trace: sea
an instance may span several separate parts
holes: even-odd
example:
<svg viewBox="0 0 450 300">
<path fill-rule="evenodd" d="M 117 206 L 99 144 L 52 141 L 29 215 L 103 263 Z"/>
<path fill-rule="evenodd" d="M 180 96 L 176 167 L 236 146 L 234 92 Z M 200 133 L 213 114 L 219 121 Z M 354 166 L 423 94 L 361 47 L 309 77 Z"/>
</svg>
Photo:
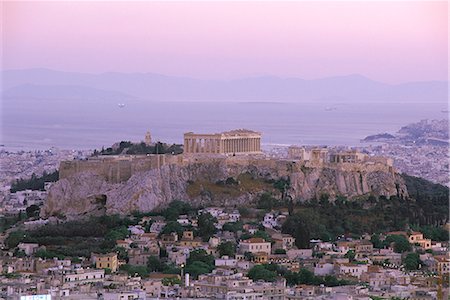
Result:
<svg viewBox="0 0 450 300">
<path fill-rule="evenodd" d="M 99 105 L 80 105 L 72 107 L 56 100 L 52 105 L 13 107 L 3 102 L 1 129 L 0 150 L 14 151 L 27 150 L 44 150 L 52 147 L 77 150 L 100 149 L 122 140 L 135 142 L 142 141 L 147 131 L 151 133 L 153 141 L 160 141 L 170 143 L 183 143 L 183 134 L 190 131 L 198 133 L 214 133 L 243 128 L 262 132 L 262 147 L 297 145 L 361 146 L 360 140 L 369 135 L 380 133 L 395 133 L 403 126 L 425 119 L 448 119 L 448 104 L 434 102 L 412 103 L 326 103 L 322 102 L 294 103 L 249 102 L 135 102 L 122 105 L 115 103 L 103 103 Z"/>
</svg>

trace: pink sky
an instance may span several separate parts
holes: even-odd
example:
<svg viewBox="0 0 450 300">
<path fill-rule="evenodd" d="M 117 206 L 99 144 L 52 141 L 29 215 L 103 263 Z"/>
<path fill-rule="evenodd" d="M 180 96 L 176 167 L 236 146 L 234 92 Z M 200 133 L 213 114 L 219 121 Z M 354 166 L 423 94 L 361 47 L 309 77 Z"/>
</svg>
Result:
<svg viewBox="0 0 450 300">
<path fill-rule="evenodd" d="M 384 1 L 313 2 L 115 2 L 3 2 L 2 23 L 3 69 L 12 69 L 41 67 L 67 71 L 76 71 L 97 73 L 109 71 L 130 72 L 149 72 L 203 78 L 236 78 L 259 75 L 293 76 L 307 79 L 330 76 L 358 73 L 379 81 L 394 83 L 418 80 L 447 80 L 448 52 L 448 15 L 447 2 L 413 1 L 388 2 Z"/>
</svg>

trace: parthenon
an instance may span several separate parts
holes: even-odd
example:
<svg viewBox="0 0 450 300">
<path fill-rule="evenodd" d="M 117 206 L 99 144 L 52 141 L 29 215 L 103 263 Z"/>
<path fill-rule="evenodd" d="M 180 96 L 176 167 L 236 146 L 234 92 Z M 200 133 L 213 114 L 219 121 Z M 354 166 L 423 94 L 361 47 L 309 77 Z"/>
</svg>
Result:
<svg viewBox="0 0 450 300">
<path fill-rule="evenodd" d="M 261 153 L 261 133 L 244 129 L 234 130 L 220 133 L 210 134 L 198 134 L 190 132 L 184 134 L 184 153 L 191 154 L 197 153 L 220 154 L 257 154 Z"/>
</svg>

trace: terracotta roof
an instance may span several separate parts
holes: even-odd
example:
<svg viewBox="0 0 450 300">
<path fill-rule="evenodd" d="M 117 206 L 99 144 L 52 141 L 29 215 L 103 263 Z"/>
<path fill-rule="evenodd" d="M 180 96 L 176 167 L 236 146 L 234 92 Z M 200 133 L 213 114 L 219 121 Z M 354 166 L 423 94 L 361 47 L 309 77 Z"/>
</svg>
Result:
<svg viewBox="0 0 450 300">
<path fill-rule="evenodd" d="M 243 241 L 243 242 L 248 243 L 266 243 L 266 241 L 262 238 L 256 238 L 255 237 L 248 239 Z"/>
</svg>

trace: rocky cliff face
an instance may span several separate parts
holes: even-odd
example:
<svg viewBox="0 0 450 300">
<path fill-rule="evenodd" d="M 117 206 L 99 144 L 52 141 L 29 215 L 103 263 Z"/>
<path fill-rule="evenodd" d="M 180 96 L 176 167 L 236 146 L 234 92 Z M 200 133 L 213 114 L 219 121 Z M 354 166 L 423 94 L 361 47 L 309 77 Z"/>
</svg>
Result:
<svg viewBox="0 0 450 300">
<path fill-rule="evenodd" d="M 228 159 L 221 159 L 183 164 L 166 165 L 160 168 L 134 174 L 130 179 L 121 183 L 112 183 L 100 175 L 90 172 L 81 172 L 60 180 L 51 187 L 47 200 L 41 212 L 43 217 L 56 216 L 64 216 L 74 218 L 87 215 L 112 214 L 128 214 L 134 211 L 149 211 L 159 207 L 163 207 L 175 199 L 190 201 L 194 204 L 203 204 L 223 206 L 231 206 L 255 202 L 259 194 L 273 187 L 271 181 L 282 178 L 290 182 L 287 194 L 293 199 L 304 201 L 325 193 L 332 199 L 339 195 L 351 198 L 369 194 L 390 196 L 399 194 L 407 195 L 406 187 L 400 176 L 383 166 L 345 165 L 331 165 L 308 167 L 288 161 L 266 160 L 240 161 Z M 228 178 L 234 178 L 238 182 L 230 186 L 218 186 L 218 182 L 224 181 Z M 239 177 L 246 173 L 246 182 L 239 183 Z M 214 192 L 217 186 L 220 192 Z"/>
</svg>

